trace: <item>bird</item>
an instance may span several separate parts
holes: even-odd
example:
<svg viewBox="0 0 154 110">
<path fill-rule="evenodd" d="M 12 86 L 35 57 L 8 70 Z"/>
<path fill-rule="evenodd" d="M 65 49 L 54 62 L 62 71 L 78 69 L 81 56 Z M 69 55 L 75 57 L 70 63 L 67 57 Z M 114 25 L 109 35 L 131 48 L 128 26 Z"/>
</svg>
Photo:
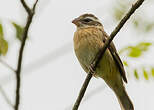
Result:
<svg viewBox="0 0 154 110">
<path fill-rule="evenodd" d="M 104 30 L 103 26 L 99 19 L 94 15 L 93 14 L 85 13 L 87 14 L 82 14 L 82 15 L 76 18 L 71 22 L 76 25 L 77 28 L 74 34 L 73 40 L 74 44 L 74 48 L 75 54 L 81 66 L 86 73 L 90 72 L 89 71 L 89 68 L 96 56 L 103 46 L 105 42 L 109 36 L 108 35 Z M 103 79 L 108 86 L 113 90 L 117 98 L 121 108 L 121 110 L 134 110 L 134 106 L 127 93 L 124 84 L 124 82 L 127 83 L 126 72 L 125 72 L 123 64 L 120 58 L 113 42 L 114 41 L 112 41 L 106 50 L 104 54 L 100 60 L 96 68 L 94 75 L 95 77 L 99 77 Z"/>
</svg>

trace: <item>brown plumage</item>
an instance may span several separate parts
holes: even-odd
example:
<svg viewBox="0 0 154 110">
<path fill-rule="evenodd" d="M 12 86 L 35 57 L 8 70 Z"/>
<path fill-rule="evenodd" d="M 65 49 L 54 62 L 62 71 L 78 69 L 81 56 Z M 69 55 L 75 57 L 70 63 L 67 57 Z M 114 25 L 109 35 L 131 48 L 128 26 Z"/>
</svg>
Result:
<svg viewBox="0 0 154 110">
<path fill-rule="evenodd" d="M 72 23 L 73 23 L 77 26 L 77 30 L 74 35 L 74 49 L 77 57 L 82 67 L 85 71 L 86 72 L 88 72 L 88 68 L 89 66 L 92 62 L 96 55 L 100 50 L 103 46 L 108 36 L 105 32 L 102 25 L 98 19 L 98 18 L 91 14 L 84 14 L 73 20 Z M 105 80 L 105 81 L 108 85 L 115 93 L 117 97 L 120 104 L 122 110 L 134 110 L 133 105 L 126 92 L 123 83 L 124 80 L 127 84 L 127 81 L 124 68 L 119 56 L 113 43 L 112 41 L 111 43 L 101 59 L 97 67 L 96 66 L 96 71 L 95 76 L 99 77 Z"/>
</svg>

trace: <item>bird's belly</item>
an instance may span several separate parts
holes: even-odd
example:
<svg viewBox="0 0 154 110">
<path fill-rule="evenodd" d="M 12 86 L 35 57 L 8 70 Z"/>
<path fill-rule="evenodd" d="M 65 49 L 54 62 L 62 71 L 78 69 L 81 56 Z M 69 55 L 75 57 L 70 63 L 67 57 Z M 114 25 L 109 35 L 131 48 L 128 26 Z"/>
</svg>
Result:
<svg viewBox="0 0 154 110">
<path fill-rule="evenodd" d="M 107 83 L 109 87 L 113 89 L 115 87 L 118 85 L 121 85 L 122 84 L 122 80 L 120 75 L 119 70 L 111 54 L 108 49 L 107 49 L 104 55 L 100 61 L 96 69 L 96 76 L 100 77 Z"/>
<path fill-rule="evenodd" d="M 112 56 L 108 49 L 107 49 L 100 61 L 96 69 L 96 76 L 98 76 L 104 79 L 104 80 L 110 78 L 108 79 L 112 79 L 116 74 L 117 76 L 118 69 Z"/>
<path fill-rule="evenodd" d="M 103 45 L 101 46 L 96 44 L 98 43 L 95 42 L 93 40 L 93 43 L 95 43 L 95 48 L 94 45 L 93 46 L 92 42 L 80 45 L 78 49 L 75 49 L 75 52 L 78 59 L 81 65 L 86 72 L 88 72 L 88 68 L 89 66 L 95 58 L 96 54 L 100 51 L 100 47 L 101 49 Z M 117 68 L 114 60 L 109 50 L 107 49 L 103 56 L 99 62 L 99 63 L 96 69 L 96 74 L 94 75 L 100 77 L 104 79 L 111 77 L 117 72 Z"/>
</svg>

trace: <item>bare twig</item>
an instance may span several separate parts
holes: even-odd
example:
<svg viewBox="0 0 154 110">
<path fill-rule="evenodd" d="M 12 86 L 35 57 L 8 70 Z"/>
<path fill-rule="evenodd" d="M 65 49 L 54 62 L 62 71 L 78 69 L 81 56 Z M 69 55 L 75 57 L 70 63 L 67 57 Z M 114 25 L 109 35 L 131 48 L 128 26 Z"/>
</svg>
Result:
<svg viewBox="0 0 154 110">
<path fill-rule="evenodd" d="M 21 0 L 21 2 L 26 10 L 28 14 L 27 22 L 25 27 L 24 30 L 23 34 L 23 38 L 19 52 L 18 62 L 16 74 L 17 87 L 16 88 L 16 95 L 15 106 L 15 110 L 18 110 L 19 109 L 20 97 L 20 90 L 21 80 L 20 75 L 21 77 L 21 69 L 22 63 L 23 53 L 27 37 L 29 28 L 32 21 L 33 16 L 35 12 L 35 8 L 38 1 L 39 0 L 36 0 L 36 1 L 33 6 L 32 11 L 25 2 L 24 0 Z"/>
<path fill-rule="evenodd" d="M 34 14 L 35 10 L 35 9 L 38 2 L 38 0 L 36 0 L 36 2 L 34 4 L 32 10 Z"/>
<path fill-rule="evenodd" d="M 106 41 L 103 47 L 96 56 L 93 62 L 92 63 L 90 68 L 92 68 L 92 72 L 90 69 L 89 73 L 86 78 L 84 82 L 84 84 L 83 84 L 78 97 L 74 105 L 72 110 L 78 110 L 78 108 L 85 93 L 87 87 L 89 83 L 91 78 L 92 78 L 93 72 L 94 71 L 95 71 L 98 64 L 104 53 L 108 46 L 111 42 L 115 36 L 120 30 L 126 22 L 135 11 L 140 5 L 141 7 L 141 4 L 145 1 L 143 0 L 139 0 L 133 5 L 132 5 L 131 9 L 130 9 L 126 15 L 125 15 L 117 26 L 111 34 L 110 36 Z"/>
<path fill-rule="evenodd" d="M 3 90 L 2 86 L 0 86 L 0 90 L 2 95 L 6 101 L 8 105 L 10 105 L 13 109 L 14 107 L 14 106 L 11 102 L 7 95 L 6 96 L 6 92 Z"/>
<path fill-rule="evenodd" d="M 31 14 L 31 10 L 27 4 L 26 4 L 25 0 L 21 0 L 21 2 L 23 6 L 28 14 Z"/>
</svg>

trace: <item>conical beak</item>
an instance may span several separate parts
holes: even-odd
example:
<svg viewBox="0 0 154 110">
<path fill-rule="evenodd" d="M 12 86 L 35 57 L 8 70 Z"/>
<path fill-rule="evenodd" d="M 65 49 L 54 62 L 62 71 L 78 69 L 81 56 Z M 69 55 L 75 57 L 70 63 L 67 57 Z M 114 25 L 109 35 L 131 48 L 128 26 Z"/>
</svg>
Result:
<svg viewBox="0 0 154 110">
<path fill-rule="evenodd" d="M 78 25 L 78 19 L 76 17 L 72 22 L 73 24 Z"/>
</svg>

